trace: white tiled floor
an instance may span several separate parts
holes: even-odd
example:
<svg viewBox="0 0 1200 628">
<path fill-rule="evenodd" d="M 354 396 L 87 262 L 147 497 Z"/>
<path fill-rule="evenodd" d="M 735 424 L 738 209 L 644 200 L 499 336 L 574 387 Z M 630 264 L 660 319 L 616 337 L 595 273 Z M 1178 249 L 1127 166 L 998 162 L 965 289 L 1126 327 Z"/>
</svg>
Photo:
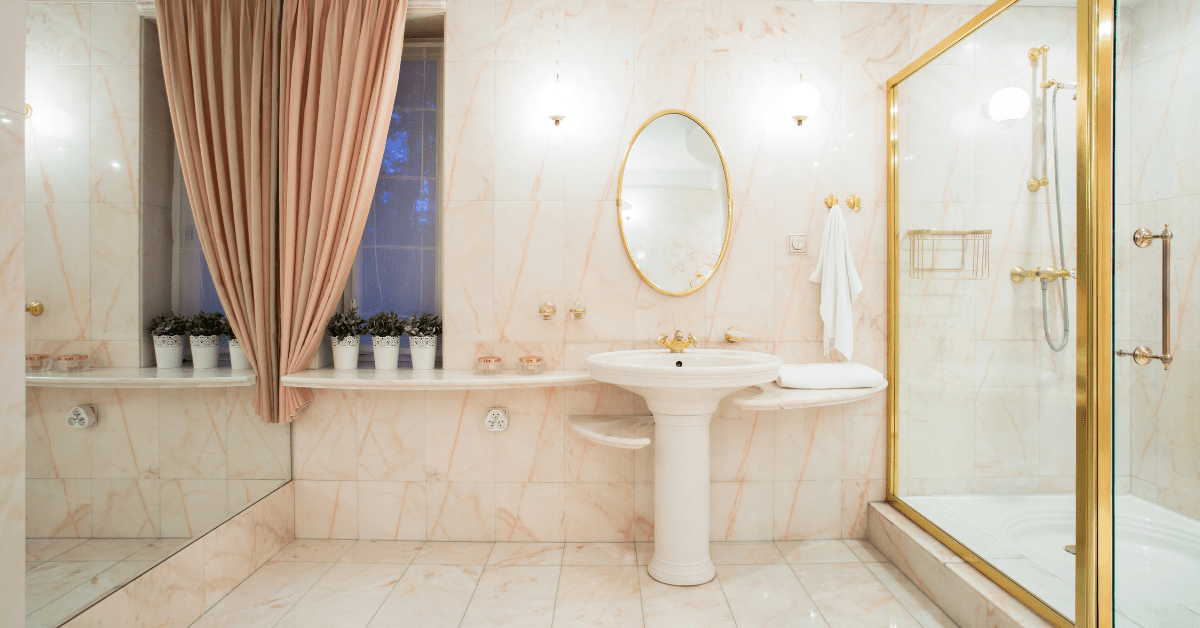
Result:
<svg viewBox="0 0 1200 628">
<path fill-rule="evenodd" d="M 262 628 L 303 627 L 374 628 L 608 626 L 614 627 L 849 628 L 897 627 L 948 628 L 956 625 L 913 584 L 865 541 L 714 543 L 711 551 L 719 573 L 714 581 L 697 587 L 671 587 L 652 580 L 644 568 L 653 552 L 653 544 L 474 543 L 295 540 L 192 625 L 196 628 Z"/>
</svg>

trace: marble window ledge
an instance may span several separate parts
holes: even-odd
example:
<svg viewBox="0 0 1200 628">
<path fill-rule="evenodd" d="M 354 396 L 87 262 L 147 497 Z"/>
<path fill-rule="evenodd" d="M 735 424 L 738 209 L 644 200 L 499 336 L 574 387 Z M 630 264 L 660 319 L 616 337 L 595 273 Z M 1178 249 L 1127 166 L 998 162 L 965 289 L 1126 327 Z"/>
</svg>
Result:
<svg viewBox="0 0 1200 628">
<path fill-rule="evenodd" d="M 492 390 L 585 385 L 595 383 L 587 370 L 548 370 L 539 375 L 518 375 L 514 370 L 494 375 L 480 375 L 471 370 L 415 370 L 409 369 L 381 370 L 369 369 L 339 370 L 326 368 L 305 371 L 281 377 L 282 385 L 289 386 L 326 389 L 409 390 Z"/>
<path fill-rule="evenodd" d="M 257 380 L 252 370 L 234 370 L 227 368 L 221 368 L 196 370 L 191 368 L 169 369 L 145 368 L 96 368 L 80 373 L 64 373 L 53 371 L 25 374 L 26 387 L 101 388 L 207 388 L 253 386 Z"/>
<path fill-rule="evenodd" d="M 887 383 L 871 388 L 808 390 L 783 388 L 773 382 L 750 388 L 748 393 L 742 393 L 732 401 L 738 406 L 750 410 L 780 410 L 835 405 L 866 399 L 882 392 L 887 388 Z"/>
</svg>

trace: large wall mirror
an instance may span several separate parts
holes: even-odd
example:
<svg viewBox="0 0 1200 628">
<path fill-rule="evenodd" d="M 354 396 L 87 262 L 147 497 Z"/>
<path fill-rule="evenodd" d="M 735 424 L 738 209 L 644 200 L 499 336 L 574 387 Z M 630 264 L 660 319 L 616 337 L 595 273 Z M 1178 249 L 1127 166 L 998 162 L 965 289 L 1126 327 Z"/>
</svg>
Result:
<svg viewBox="0 0 1200 628">
<path fill-rule="evenodd" d="M 732 220 L 728 170 L 716 140 L 708 129 L 695 117 L 683 111 L 669 110 L 654 114 L 635 134 L 623 163 L 618 186 L 619 223 L 626 251 L 641 277 L 653 288 L 668 295 L 681 296 L 695 292 L 711 278 L 723 259 L 730 235 Z"/>
</svg>

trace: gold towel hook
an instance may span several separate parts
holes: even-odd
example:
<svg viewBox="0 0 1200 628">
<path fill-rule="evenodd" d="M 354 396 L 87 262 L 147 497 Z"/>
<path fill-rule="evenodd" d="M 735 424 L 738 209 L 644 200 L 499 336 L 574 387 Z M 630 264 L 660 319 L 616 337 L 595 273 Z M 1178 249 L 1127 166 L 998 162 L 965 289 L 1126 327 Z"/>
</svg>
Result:
<svg viewBox="0 0 1200 628">
<path fill-rule="evenodd" d="M 838 204 L 838 198 L 832 194 L 824 198 L 824 203 L 827 208 L 830 209 L 834 206 Z"/>
<path fill-rule="evenodd" d="M 854 210 L 855 212 L 859 212 L 861 208 L 861 203 L 860 198 L 856 195 L 849 195 L 846 200 L 847 206 Z"/>
<path fill-rule="evenodd" d="M 24 118 L 28 119 L 32 117 L 32 106 L 27 103 L 26 102 L 25 107 Z"/>
</svg>

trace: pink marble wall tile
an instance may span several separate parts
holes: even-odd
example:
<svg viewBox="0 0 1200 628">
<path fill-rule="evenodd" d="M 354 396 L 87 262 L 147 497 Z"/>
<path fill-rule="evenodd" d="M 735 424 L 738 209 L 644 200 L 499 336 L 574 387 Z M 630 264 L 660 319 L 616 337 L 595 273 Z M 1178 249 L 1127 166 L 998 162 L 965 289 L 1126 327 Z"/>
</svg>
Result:
<svg viewBox="0 0 1200 628">
<path fill-rule="evenodd" d="M 704 64 L 698 61 L 686 60 L 639 60 L 635 67 L 635 120 L 644 121 L 657 112 L 669 109 L 684 110 L 704 120 Z"/>
<path fill-rule="evenodd" d="M 358 478 L 356 422 L 356 392 L 352 390 L 322 390 L 316 392 L 314 399 L 304 415 L 292 423 L 293 441 L 292 472 L 295 479 L 352 480 Z"/>
<path fill-rule="evenodd" d="M 27 457 L 25 473 L 31 478 L 91 478 L 92 466 L 92 449 L 90 435 L 84 431 L 72 428 L 66 424 L 65 417 L 72 407 L 80 403 L 91 403 L 90 391 L 82 390 L 43 388 L 26 388 L 25 438 Z"/>
<path fill-rule="evenodd" d="M 199 617 L 205 609 L 205 555 L 201 543 L 193 543 L 128 585 L 136 614 L 134 625 L 149 628 L 169 628 L 188 625 Z"/>
<path fill-rule="evenodd" d="M 225 480 L 165 480 L 161 482 L 159 502 L 161 522 L 161 532 L 164 537 L 187 538 L 195 537 L 227 519 L 229 500 L 229 485 Z"/>
<path fill-rule="evenodd" d="M 567 111 L 565 125 L 555 126 L 541 110 L 539 99 L 543 86 L 561 76 L 561 81 L 570 84 L 569 76 L 563 76 L 566 69 L 553 61 L 496 61 L 495 66 L 495 114 L 498 122 L 495 126 L 495 199 L 500 200 L 562 200 L 565 192 L 563 148 L 577 115 Z M 504 225 L 497 219 L 497 229 Z"/>
<path fill-rule="evenodd" d="M 635 21 L 637 32 L 637 60 L 703 60 L 706 47 L 704 0 L 635 0 Z"/>
<path fill-rule="evenodd" d="M 751 334 L 764 335 L 774 327 L 774 258 L 772 248 L 772 229 L 774 221 L 774 205 L 770 202 L 734 202 L 733 230 L 724 259 L 711 280 L 704 286 L 706 322 L 703 334 L 698 339 L 713 342 L 723 342 L 726 329 L 732 327 Z"/>
<path fill-rule="evenodd" d="M 140 189 L 138 174 L 140 167 L 140 69 L 135 65 L 108 65 L 91 67 L 90 139 L 90 201 L 95 202 L 138 202 Z"/>
<path fill-rule="evenodd" d="M 738 0 L 704 0 L 704 20 L 706 40 L 705 60 L 741 60 L 754 61 L 773 60 L 775 51 L 773 3 L 763 2 L 745 2 Z"/>
<path fill-rule="evenodd" d="M 153 538 L 161 535 L 160 479 L 116 479 L 96 478 L 91 481 L 92 491 L 92 515 L 93 523 L 92 536 L 99 538 Z"/>
<path fill-rule="evenodd" d="M 226 478 L 228 457 L 226 442 L 228 419 L 230 412 L 224 389 L 201 389 L 162 390 L 159 397 L 160 442 L 161 474 L 163 478 L 209 479 Z"/>
<path fill-rule="evenodd" d="M 905 63 L 910 59 L 911 49 L 909 14 L 911 5 L 903 4 L 869 3 L 843 3 L 842 8 L 842 60 L 848 62 L 887 63 Z"/>
<path fill-rule="evenodd" d="M 75 203 L 88 201 L 90 71 L 87 66 L 29 66 L 25 77 L 26 99 L 34 114 L 26 123 L 25 170 L 25 203 Z"/>
<path fill-rule="evenodd" d="M 770 440 L 774 448 L 773 480 L 826 480 L 841 479 L 843 452 L 842 431 L 843 427 L 842 405 L 794 410 L 776 411 L 774 435 Z"/>
<path fill-rule="evenodd" d="M 357 483 L 349 481 L 325 481 L 293 480 L 295 495 L 295 537 L 300 538 L 325 539 L 349 539 L 358 538 L 358 496 Z"/>
<path fill-rule="evenodd" d="M 864 201 L 881 202 L 886 201 L 886 181 L 884 177 L 886 160 L 886 80 L 902 69 L 902 64 L 848 63 L 842 65 L 843 79 L 843 130 L 846 136 L 843 142 L 843 161 L 848 164 L 871 164 L 871 167 L 845 168 L 844 183 L 847 193 L 857 194 Z"/>
<path fill-rule="evenodd" d="M 527 541 L 532 542 L 560 542 L 565 540 L 565 485 L 561 483 L 497 483 L 495 487 L 496 497 L 496 541 L 501 542 Z"/>
<path fill-rule="evenodd" d="M 446 61 L 464 61 L 493 60 L 495 50 L 496 26 L 495 0 L 462 0 L 447 4 L 445 23 Z"/>
<path fill-rule="evenodd" d="M 885 415 L 886 397 L 880 395 L 874 398 L 842 406 L 842 465 L 841 478 L 846 479 L 885 479 L 886 475 L 887 420 Z"/>
<path fill-rule="evenodd" d="M 773 482 L 725 482 L 713 481 L 710 486 L 710 540 L 719 541 L 738 541 L 761 540 L 768 538 L 772 534 L 773 522 Z"/>
<path fill-rule="evenodd" d="M 426 502 L 426 482 L 396 482 L 358 481 L 359 522 L 358 538 L 381 540 L 424 540 L 426 536 L 427 507 Z"/>
<path fill-rule="evenodd" d="M 104 455 L 93 456 L 90 477 L 126 478 L 158 478 L 160 473 L 159 448 L 158 392 L 153 390 L 121 389 L 97 389 L 90 392 L 91 399 L 105 419 L 93 428 L 90 437 L 93 447 Z M 34 388 L 32 395 L 43 395 L 53 389 Z M 59 409 L 60 418 L 66 414 Z"/>
<path fill-rule="evenodd" d="M 947 37 L 951 33 L 985 9 L 987 5 L 971 6 L 943 5 L 926 4 L 909 6 L 909 31 L 911 57 L 915 59 Z M 975 46 L 964 45 L 955 47 L 939 56 L 933 63 L 974 65 L 976 59 Z"/>
<path fill-rule="evenodd" d="M 841 488 L 841 538 L 865 538 L 867 534 L 868 515 L 870 502 L 882 502 L 886 496 L 886 486 L 884 480 L 843 480 Z"/>
<path fill-rule="evenodd" d="M 25 223 L 25 246 L 26 281 L 30 287 L 28 295 L 31 300 L 39 300 L 46 306 L 43 315 L 27 322 L 26 335 L 27 340 L 86 340 L 90 329 L 91 309 L 89 261 L 89 228 L 88 205 L 80 203 L 61 204 L 31 204 L 26 206 Z"/>
<path fill-rule="evenodd" d="M 138 341 L 142 333 L 139 316 L 140 297 L 139 292 L 140 249 L 139 242 L 139 214 L 137 206 L 131 203 L 104 203 L 91 205 L 90 257 L 91 317 L 90 339 L 96 340 Z M 134 353 L 131 362 L 110 362 L 113 366 L 138 367 L 138 355 Z"/>
<path fill-rule="evenodd" d="M 250 575 L 253 571 L 254 513 L 247 511 L 239 514 L 206 535 L 199 542 L 204 559 L 204 609 L 209 609 Z"/>
<path fill-rule="evenodd" d="M 779 61 L 800 62 L 841 62 L 841 3 L 817 3 L 773 2 L 773 29 L 775 44 L 775 59 Z"/>
<path fill-rule="evenodd" d="M 496 391 L 495 396 L 496 406 L 509 408 L 509 427 L 495 435 L 496 458 L 495 482 L 560 482 L 564 481 L 565 395 L 563 388 L 533 388 Z"/>
<path fill-rule="evenodd" d="M 630 483 L 568 483 L 566 487 L 565 500 L 566 505 L 565 534 L 567 541 L 580 542 L 628 542 L 634 540 L 634 485 Z"/>
<path fill-rule="evenodd" d="M 26 31 L 25 62 L 32 65 L 59 64 L 88 64 L 90 60 L 90 38 L 92 11 L 90 4 L 64 4 L 48 2 L 29 2 L 25 13 Z"/>
<path fill-rule="evenodd" d="M 494 185 L 496 116 L 495 85 L 495 66 L 489 57 L 481 61 L 461 62 L 449 60 L 444 65 L 444 98 L 443 145 L 444 165 L 442 173 L 447 201 L 491 200 L 495 198 Z"/>
<path fill-rule="evenodd" d="M 591 201 L 595 199 L 616 200 L 618 177 L 630 141 L 643 120 L 635 117 L 635 63 L 628 61 L 571 61 L 561 65 L 561 80 L 571 86 L 579 103 L 573 119 L 569 113 L 565 128 L 559 127 L 554 137 L 562 142 L 561 154 L 566 161 L 562 170 L 564 199 Z"/>
<path fill-rule="evenodd" d="M 580 292 L 588 311 L 579 319 L 566 318 L 566 340 L 570 344 L 604 341 L 622 341 L 633 337 L 635 293 L 640 280 L 632 264 L 619 263 L 627 253 L 620 234 L 615 201 L 569 201 L 565 204 L 566 258 L 565 274 L 567 292 Z"/>
<path fill-rule="evenodd" d="M 773 443 L 777 440 L 776 429 L 776 412 L 766 411 L 758 412 L 743 410 L 726 401 L 721 407 L 709 426 L 710 450 L 710 477 L 712 481 L 736 482 L 759 481 L 770 481 L 773 477 L 773 465 L 775 454 Z"/>
<path fill-rule="evenodd" d="M 463 234 L 461 238 L 455 238 L 443 243 L 443 262 L 446 268 L 454 268 L 454 273 L 449 273 L 442 287 L 443 307 L 456 315 L 446 317 L 444 328 L 445 337 L 455 341 L 443 345 L 443 363 L 449 361 L 450 345 L 468 345 L 470 362 L 475 358 L 475 343 L 493 340 L 495 327 L 494 310 L 493 270 L 494 266 L 493 202 L 449 201 L 443 213 L 443 227 L 447 232 Z M 456 364 L 454 368 L 473 368 L 473 363 Z"/>
<path fill-rule="evenodd" d="M 774 481 L 773 498 L 774 502 L 773 533 L 775 540 L 800 540 L 841 538 L 841 481 Z"/>
<path fill-rule="evenodd" d="M 254 411 L 254 387 L 227 388 L 226 396 L 230 411 L 227 429 L 228 473 L 230 479 L 263 480 L 277 480 L 288 479 L 290 475 L 291 437 L 291 428 L 286 425 L 266 423 Z"/>
<path fill-rule="evenodd" d="M 139 36 L 140 16 L 137 7 L 131 4 L 112 3 L 108 4 L 103 3 L 91 7 L 91 25 L 90 36 L 91 63 L 103 65 L 138 65 L 140 60 L 139 55 Z"/>
<path fill-rule="evenodd" d="M 426 426 L 424 394 L 392 391 L 359 391 L 357 395 L 356 421 L 358 444 L 358 479 L 419 482 L 425 480 L 425 438 Z"/>
<path fill-rule="evenodd" d="M 786 125 L 786 119 L 779 113 L 777 100 L 780 90 L 774 80 L 774 66 L 770 61 L 754 62 L 706 61 L 704 65 L 704 120 L 717 138 L 726 162 L 739 164 L 729 172 L 732 185 L 730 192 L 734 201 L 751 200 L 772 200 L 776 174 L 771 156 L 772 131 Z"/>
<path fill-rule="evenodd" d="M 613 59 L 632 59 L 636 56 L 637 36 L 635 5 L 637 0 L 569 0 L 564 2 L 565 16 L 563 28 L 562 54 L 564 59 L 604 60 Z"/>
<path fill-rule="evenodd" d="M 255 531 L 253 560 L 255 569 L 259 568 L 274 556 L 296 537 L 296 488 L 293 483 L 288 482 L 260 501 L 254 511 Z"/>
<path fill-rule="evenodd" d="M 26 506 L 25 535 L 31 538 L 91 538 L 93 533 L 92 518 L 92 479 L 34 479 L 25 480 Z"/>
<path fill-rule="evenodd" d="M 852 138 L 844 130 L 843 99 L 843 65 L 836 63 L 809 63 L 775 63 L 774 68 L 773 86 L 780 94 L 791 85 L 802 81 L 816 88 L 820 96 L 820 109 L 800 126 L 777 110 L 775 115 L 771 116 L 768 128 L 774 147 L 767 155 L 773 154 L 776 168 L 788 175 L 774 178 L 774 197 L 776 201 L 789 200 L 816 202 L 836 190 L 841 198 L 846 171 L 860 171 L 862 166 L 855 162 L 847 162 L 848 168 L 843 166 L 844 143 Z"/>
<path fill-rule="evenodd" d="M 567 430 L 565 438 L 565 462 L 567 482 L 632 482 L 635 478 L 635 454 L 633 450 L 604 446 L 585 439 L 572 430 Z"/>
<path fill-rule="evenodd" d="M 496 34 L 495 59 L 503 60 L 561 59 L 565 16 L 563 4 L 556 0 L 497 0 L 495 4 Z"/>
<path fill-rule="evenodd" d="M 635 488 L 634 540 L 638 542 L 652 542 L 654 538 L 654 484 L 647 482 L 637 482 Z"/>
<path fill-rule="evenodd" d="M 265 480 L 228 480 L 229 501 L 228 506 L 228 512 L 233 513 L 239 512 L 279 487 L 284 480 L 273 479 Z"/>
<path fill-rule="evenodd" d="M 563 343 L 565 335 L 564 250 L 564 204 L 560 201 L 513 201 L 495 203 L 495 327 L 497 342 L 524 342 Z M 559 314 L 550 320 L 544 320 L 537 310 L 539 294 L 545 292 L 554 293 Z"/>
<path fill-rule="evenodd" d="M 494 541 L 496 537 L 496 484 L 480 482 L 427 482 L 428 500 L 426 524 L 426 539 L 439 541 Z"/>
<path fill-rule="evenodd" d="M 481 419 L 495 403 L 495 394 L 491 391 L 439 392 L 425 393 L 426 439 L 425 453 L 426 457 L 425 477 L 426 481 L 492 481 L 495 473 L 495 435 L 484 427 Z"/>
</svg>

